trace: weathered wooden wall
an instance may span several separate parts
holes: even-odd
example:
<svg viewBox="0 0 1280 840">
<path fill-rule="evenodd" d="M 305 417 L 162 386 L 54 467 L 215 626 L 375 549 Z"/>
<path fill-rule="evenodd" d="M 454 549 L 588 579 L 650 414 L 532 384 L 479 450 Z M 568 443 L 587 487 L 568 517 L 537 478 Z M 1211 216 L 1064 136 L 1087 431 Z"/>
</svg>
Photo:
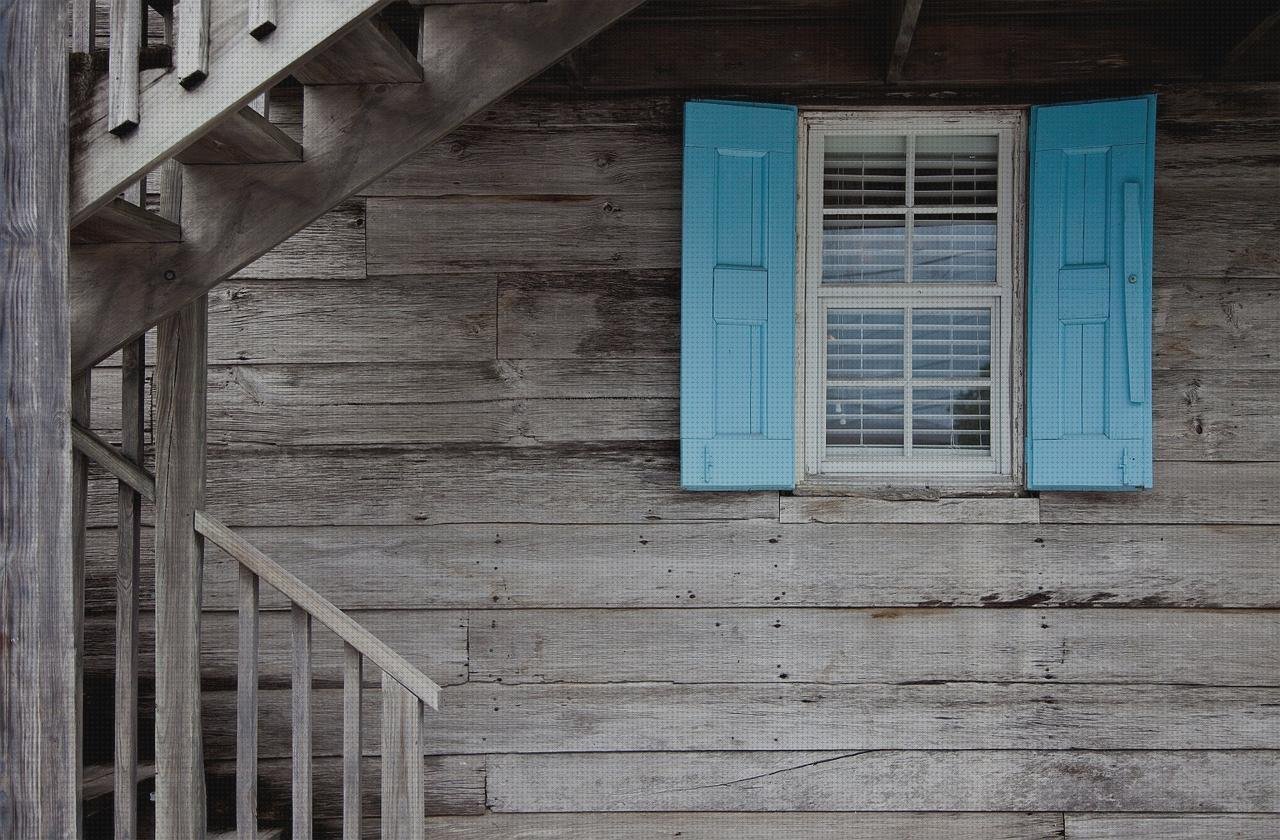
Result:
<svg viewBox="0 0 1280 840">
<path fill-rule="evenodd" d="M 1279 833 L 1280 726 L 1280 144 L 1280 85 L 1172 84 L 1161 86 L 1156 235 L 1156 490 L 1136 495 L 1045 494 L 1038 499 L 910 501 L 679 492 L 677 478 L 680 107 L 683 98 L 631 79 L 629 92 L 572 91 L 551 77 L 401 167 L 211 294 L 209 506 L 446 686 L 439 715 L 429 716 L 428 810 L 433 838 L 1040 838 L 1273 837 Z M 206 745 L 216 795 L 234 757 L 235 569 L 214 550 L 206 565 Z M 263 620 L 263 802 L 283 815 L 288 799 L 288 613 Z M 340 766 L 340 649 L 316 632 L 317 813 L 334 827 Z M 88 665 L 110 670 L 111 486 L 103 476 L 91 507 Z M 110 437 L 119 382 L 109 364 L 95 374 L 95 423 Z M 964 90 L 955 98 L 1000 103 L 1064 97 L 1067 91 Z M 366 748 L 377 750 L 378 694 L 369 692 Z M 802 91 L 749 91 L 783 101 L 816 101 L 825 95 Z M 702 85 L 699 95 L 743 94 Z"/>
</svg>

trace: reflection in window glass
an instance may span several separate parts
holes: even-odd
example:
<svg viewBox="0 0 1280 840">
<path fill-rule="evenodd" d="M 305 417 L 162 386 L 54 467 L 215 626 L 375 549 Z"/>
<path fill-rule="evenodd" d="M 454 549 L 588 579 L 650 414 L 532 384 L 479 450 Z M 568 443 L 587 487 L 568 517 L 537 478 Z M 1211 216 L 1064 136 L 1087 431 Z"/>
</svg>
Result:
<svg viewBox="0 0 1280 840">
<path fill-rule="evenodd" d="M 905 215 L 859 215 L 830 216 L 824 220 L 823 241 L 823 283 L 862 282 L 901 282 L 905 280 L 906 241 Z"/>
<path fill-rule="evenodd" d="M 912 237 L 913 279 L 918 282 L 955 282 L 968 283 L 995 282 L 997 278 L 996 246 L 997 240 L 997 214 L 962 214 L 950 213 L 938 215 L 916 214 Z"/>
</svg>

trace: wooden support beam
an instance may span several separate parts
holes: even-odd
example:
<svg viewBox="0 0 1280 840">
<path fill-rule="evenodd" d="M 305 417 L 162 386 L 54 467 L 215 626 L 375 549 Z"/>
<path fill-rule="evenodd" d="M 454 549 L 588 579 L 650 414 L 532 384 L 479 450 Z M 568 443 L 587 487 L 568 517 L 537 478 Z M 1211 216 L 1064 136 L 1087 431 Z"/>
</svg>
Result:
<svg viewBox="0 0 1280 840">
<path fill-rule="evenodd" d="M 119 481 L 117 504 L 116 652 L 115 691 L 114 775 L 117 794 L 114 809 L 115 840 L 132 840 L 137 837 L 138 725 L 138 635 L 142 495 L 127 482 Z M 125 347 L 122 361 L 121 384 L 122 455 L 138 465 L 142 464 L 145 411 L 145 337 L 140 337 Z"/>
<path fill-rule="evenodd" d="M 362 22 L 342 39 L 293 73 L 296 80 L 305 85 L 384 84 L 422 82 L 424 70 L 413 54 L 383 20 L 374 16 Z"/>
<path fill-rule="evenodd" d="M 109 89 L 109 110 L 108 131 L 117 135 L 124 135 L 136 128 L 139 118 L 139 106 L 140 76 L 139 57 L 144 37 L 146 20 L 142 0 L 112 0 L 110 16 L 110 44 L 108 81 Z"/>
<path fill-rule="evenodd" d="M 123 198 L 118 198 L 101 208 L 90 218 L 72 230 L 71 241 L 76 244 L 128 243 L 155 243 L 178 242 L 182 237 L 180 226 Z"/>
<path fill-rule="evenodd" d="M 72 0 L 71 9 L 71 50 L 76 53 L 92 53 L 96 45 L 97 17 L 97 5 L 95 0 Z"/>
<path fill-rule="evenodd" d="M 1251 60 L 1261 52 L 1259 48 L 1269 41 L 1274 31 L 1280 28 L 1280 8 L 1276 8 L 1250 29 L 1226 51 L 1214 72 L 1214 76 L 1230 76 L 1232 69 L 1249 64 Z M 1271 62 L 1276 62 L 1274 49 L 1271 54 Z"/>
<path fill-rule="evenodd" d="M 0 354 L 5 422 L 0 437 L 0 540 L 4 547 L 0 563 L 0 787 L 0 827 L 11 837 L 78 837 L 77 812 L 79 766 L 71 518 L 70 381 L 67 294 L 67 161 L 68 89 L 64 3 L 45 0 L 9 0 L 0 12 L 0 133 L 0 336 Z"/>
<path fill-rule="evenodd" d="M 116 477 L 119 481 L 124 482 L 148 499 L 155 500 L 155 477 L 132 461 L 126 458 L 116 449 L 91 432 L 73 421 L 72 426 L 72 438 L 75 448 L 86 455 Z"/>
<path fill-rule="evenodd" d="M 886 79 L 888 83 L 895 84 L 902 81 L 903 68 L 908 55 L 922 5 L 924 0 L 894 0 L 889 19 L 889 58 Z"/>
<path fill-rule="evenodd" d="M 156 406 L 154 429 L 156 448 L 155 575 L 156 667 L 156 837 L 204 838 L 207 824 L 201 725 L 200 640 L 203 540 L 194 527 L 195 513 L 204 505 L 205 471 L 208 298 L 201 297 L 161 323 L 158 331 L 153 389 Z"/>
<path fill-rule="evenodd" d="M 424 65 L 432 69 L 428 83 L 417 85 L 311 87 L 306 89 L 306 158 L 302 163 L 187 169 L 183 218 L 184 241 L 178 245 L 125 245 L 72 249 L 73 361 L 77 368 L 92 365 L 169 313 L 249 263 L 388 170 L 447 133 L 638 5 L 642 0 L 595 0 L 587 6 L 573 0 L 549 0 L 545 3 L 427 7 L 424 11 L 434 36 L 426 42 Z"/>
<path fill-rule="evenodd" d="M 201 138 L 175 156 L 179 162 L 186 165 L 207 164 L 223 164 L 268 163 L 299 161 L 303 158 L 303 147 L 278 128 L 252 107 L 246 106 L 219 123 Z"/>
</svg>

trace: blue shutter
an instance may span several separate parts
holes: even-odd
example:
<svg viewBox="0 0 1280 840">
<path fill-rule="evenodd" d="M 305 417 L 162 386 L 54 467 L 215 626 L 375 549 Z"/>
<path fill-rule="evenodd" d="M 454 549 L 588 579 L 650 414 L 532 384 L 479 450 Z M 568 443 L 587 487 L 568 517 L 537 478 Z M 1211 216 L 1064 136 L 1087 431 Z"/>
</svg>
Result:
<svg viewBox="0 0 1280 840">
<path fill-rule="evenodd" d="M 788 489 L 794 485 L 794 289 L 797 111 L 791 107 L 690 101 L 685 112 L 681 359 L 681 483 L 687 490 Z"/>
<path fill-rule="evenodd" d="M 1152 486 L 1151 315 L 1152 219 L 1154 164 L 1155 97 L 1033 108 L 1032 113 L 1028 302 L 1028 486 L 1035 490 L 1118 490 Z"/>
</svg>

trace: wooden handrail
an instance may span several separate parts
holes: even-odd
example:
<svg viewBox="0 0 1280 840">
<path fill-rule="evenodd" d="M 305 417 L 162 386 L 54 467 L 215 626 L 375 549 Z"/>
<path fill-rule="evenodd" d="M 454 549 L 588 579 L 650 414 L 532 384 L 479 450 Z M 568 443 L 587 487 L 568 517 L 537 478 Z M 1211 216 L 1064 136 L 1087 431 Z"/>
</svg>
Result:
<svg viewBox="0 0 1280 840">
<path fill-rule="evenodd" d="M 345 614 L 342 610 L 224 524 L 204 511 L 196 511 L 194 526 L 196 530 L 315 618 L 433 709 L 438 709 L 439 686 L 370 632 Z M 155 478 L 151 473 L 126 458 L 119 450 L 79 424 L 72 422 L 72 436 L 75 447 L 149 500 L 155 499 Z"/>
<path fill-rule="evenodd" d="M 154 475 L 128 458 L 119 450 L 73 420 L 71 424 L 72 439 L 74 447 L 99 464 L 119 480 L 128 485 L 151 501 L 155 501 L 156 487 Z"/>
<path fill-rule="evenodd" d="M 196 511 L 195 516 L 195 530 L 211 541 L 341 638 L 432 709 L 437 709 L 440 687 L 374 635 L 313 589 L 220 521 L 203 511 Z"/>
</svg>

